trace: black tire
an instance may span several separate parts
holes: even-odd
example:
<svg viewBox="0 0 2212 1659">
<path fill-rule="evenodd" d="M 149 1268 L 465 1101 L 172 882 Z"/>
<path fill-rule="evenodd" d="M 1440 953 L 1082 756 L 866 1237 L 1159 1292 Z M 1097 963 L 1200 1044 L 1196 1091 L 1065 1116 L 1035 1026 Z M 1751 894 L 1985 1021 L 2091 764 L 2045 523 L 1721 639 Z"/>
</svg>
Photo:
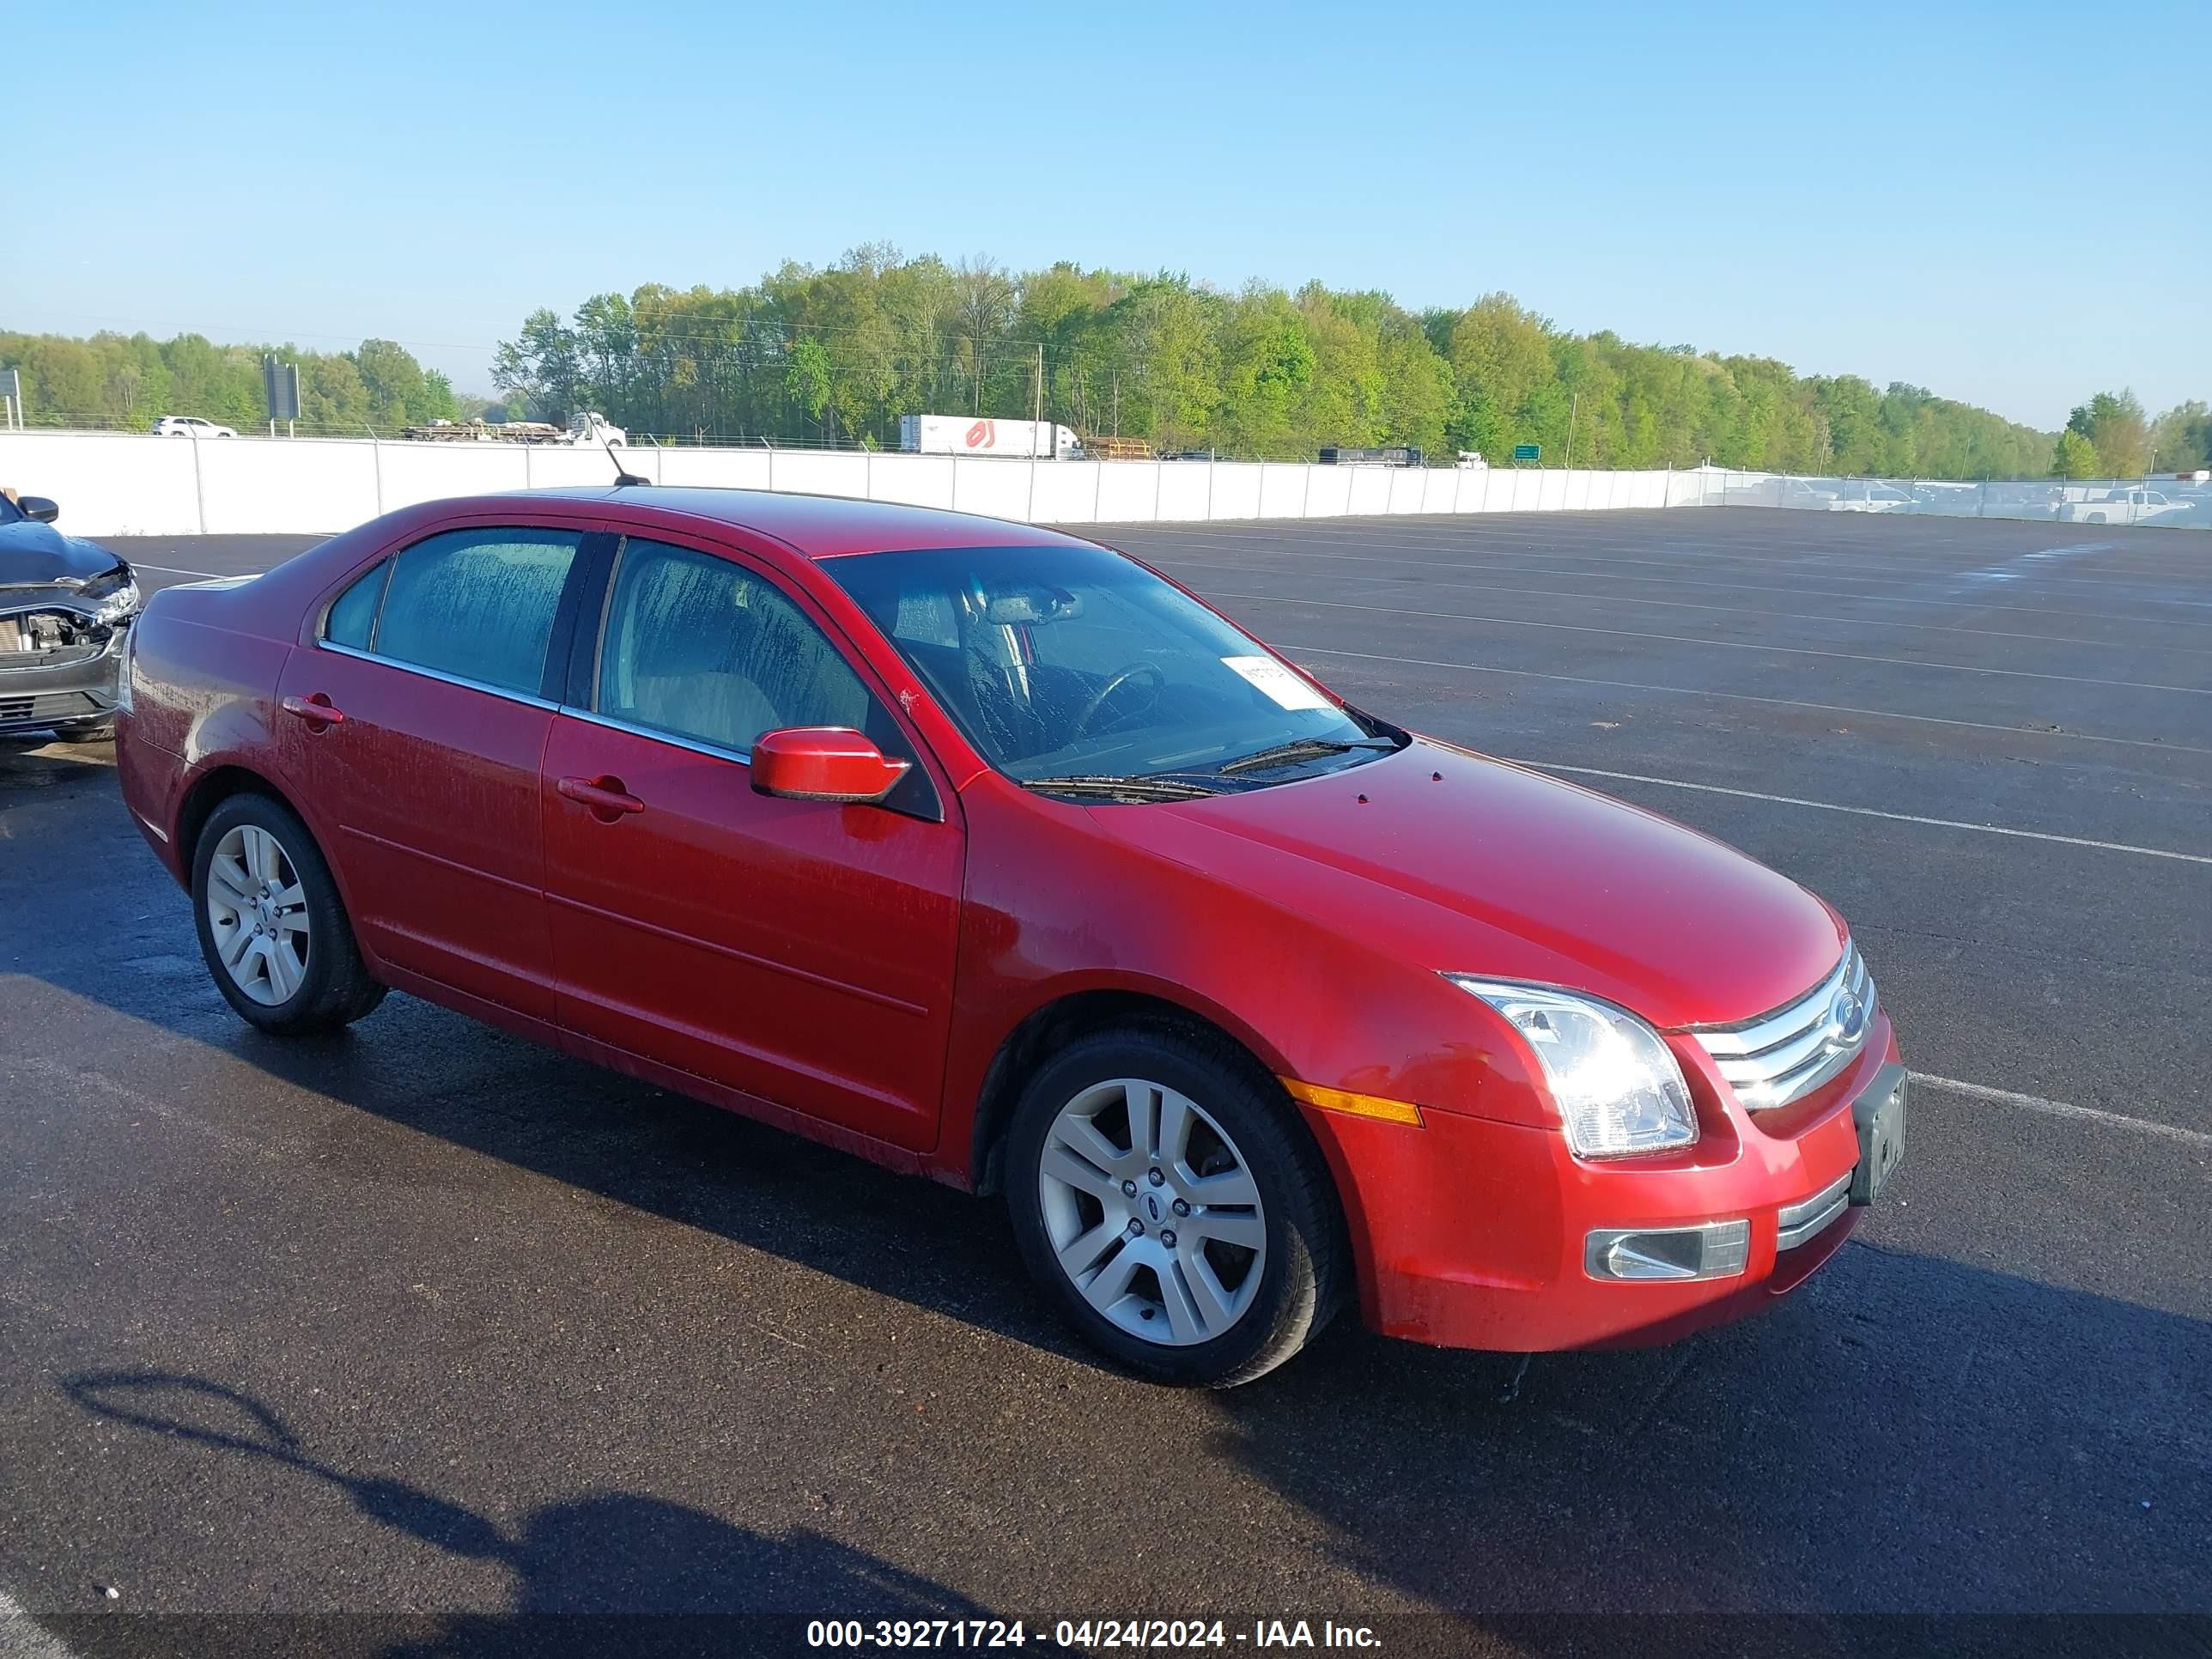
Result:
<svg viewBox="0 0 2212 1659">
<path fill-rule="evenodd" d="M 63 741 L 72 744 L 85 744 L 111 743 L 115 739 L 117 730 L 116 721 L 111 720 L 88 726 L 64 728 L 61 733 Z"/>
<path fill-rule="evenodd" d="M 1164 1023 L 1119 1028 L 1080 1038 L 1057 1054 L 1029 1080 L 1009 1128 L 1004 1188 L 1018 1247 L 1032 1274 L 1079 1334 L 1123 1367 L 1143 1376 L 1173 1384 L 1227 1388 L 1255 1380 L 1295 1355 L 1336 1313 L 1346 1291 L 1348 1252 L 1341 1212 L 1327 1166 L 1280 1087 L 1238 1047 L 1208 1031 Z M 1152 1343 L 1127 1333 L 1090 1304 L 1057 1261 L 1040 1192 L 1039 1173 L 1052 1126 L 1064 1107 L 1095 1083 L 1121 1078 L 1142 1079 L 1176 1090 L 1200 1106 L 1234 1142 L 1259 1189 L 1266 1241 L 1259 1290 L 1243 1315 L 1219 1336 L 1181 1347 Z"/>
<path fill-rule="evenodd" d="M 196 932 L 212 979 L 234 1011 L 247 1022 L 274 1036 L 291 1036 L 330 1032 L 361 1018 L 381 1002 L 386 988 L 370 976 L 361 957 L 347 915 L 325 859 L 303 822 L 286 804 L 269 795 L 249 792 L 231 796 L 218 805 L 201 830 L 193 848 L 191 884 Z M 302 890 L 310 930 L 304 973 L 297 990 L 283 1003 L 262 1004 L 243 992 L 220 960 L 207 901 L 210 866 L 224 836 L 240 825 L 252 825 L 274 837 L 292 865 Z"/>
</svg>

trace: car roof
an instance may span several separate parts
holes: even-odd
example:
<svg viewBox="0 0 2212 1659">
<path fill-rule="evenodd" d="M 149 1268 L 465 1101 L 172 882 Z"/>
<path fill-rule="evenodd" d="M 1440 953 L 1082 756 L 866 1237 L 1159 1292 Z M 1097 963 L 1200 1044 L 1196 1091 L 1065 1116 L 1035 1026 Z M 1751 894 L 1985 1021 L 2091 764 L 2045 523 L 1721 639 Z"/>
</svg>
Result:
<svg viewBox="0 0 2212 1659">
<path fill-rule="evenodd" d="M 715 522 L 774 537 L 809 558 L 822 559 L 860 553 L 945 547 L 1081 544 L 1079 538 L 1042 527 L 943 509 L 802 494 L 700 487 L 632 485 L 529 490 L 481 498 L 487 501 L 527 501 L 551 496 L 617 505 L 648 521 L 665 515 L 672 524 L 681 519 Z"/>
</svg>

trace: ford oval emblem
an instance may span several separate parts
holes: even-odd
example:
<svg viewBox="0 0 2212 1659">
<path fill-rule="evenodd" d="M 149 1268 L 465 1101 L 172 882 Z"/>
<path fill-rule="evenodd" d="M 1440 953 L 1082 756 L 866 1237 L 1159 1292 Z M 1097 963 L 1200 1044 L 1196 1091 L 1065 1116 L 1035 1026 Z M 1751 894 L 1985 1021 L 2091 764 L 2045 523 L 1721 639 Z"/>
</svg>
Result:
<svg viewBox="0 0 2212 1659">
<path fill-rule="evenodd" d="M 1830 1015 L 1831 1028 L 1838 1039 L 1845 1043 L 1856 1042 L 1863 1032 L 1866 1022 L 1866 1009 L 1860 997 L 1849 988 L 1838 990 L 1831 1006 Z"/>
</svg>

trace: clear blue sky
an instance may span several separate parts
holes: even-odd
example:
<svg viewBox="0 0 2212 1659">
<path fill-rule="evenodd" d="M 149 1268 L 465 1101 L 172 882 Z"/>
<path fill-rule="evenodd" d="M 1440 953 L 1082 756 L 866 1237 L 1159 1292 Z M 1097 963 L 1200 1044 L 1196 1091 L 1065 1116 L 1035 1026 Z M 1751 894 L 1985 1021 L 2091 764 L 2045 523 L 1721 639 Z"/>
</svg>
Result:
<svg viewBox="0 0 2212 1659">
<path fill-rule="evenodd" d="M 652 282 L 739 286 L 787 258 L 826 264 L 856 242 L 886 238 L 907 252 L 1184 270 L 1202 280 L 1382 287 L 1417 309 L 1502 289 L 1567 327 L 1779 357 L 1801 370 L 1909 380 L 2048 427 L 2095 389 L 2131 386 L 2152 410 L 2212 392 L 2212 22 L 2203 5 L 1836 8 L 1353 6 L 1339 0 L 1152 6 L 1091 0 L 822 5 L 299 4 L 278 6 L 101 4 L 12 9 L 4 173 L 13 222 L 0 278 L 0 326 L 84 332 L 103 326 L 338 347 L 373 334 L 409 342 L 465 391 L 489 390 L 489 348 L 532 308 Z"/>
</svg>

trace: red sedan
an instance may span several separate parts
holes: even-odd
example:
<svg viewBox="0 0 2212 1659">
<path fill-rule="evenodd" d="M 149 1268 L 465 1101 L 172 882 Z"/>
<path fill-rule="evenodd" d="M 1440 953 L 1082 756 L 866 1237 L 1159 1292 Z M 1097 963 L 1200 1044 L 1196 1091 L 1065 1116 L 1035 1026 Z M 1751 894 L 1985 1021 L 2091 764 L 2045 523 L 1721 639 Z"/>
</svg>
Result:
<svg viewBox="0 0 2212 1659">
<path fill-rule="evenodd" d="M 135 629 L 118 755 L 128 809 L 191 902 L 214 981 L 243 1018 L 278 1035 L 325 1030 L 365 1016 L 393 986 L 662 1085 L 1008 1202 L 1018 1245 L 1045 1291 L 1091 1340 L 1133 1369 L 1170 1380 L 1232 1384 L 1286 1359 L 1350 1297 L 1376 1330 L 1434 1344 L 1520 1352 L 1656 1340 L 1765 1305 L 1834 1253 L 1900 1154 L 1906 1085 L 1889 1024 L 1840 917 L 1802 888 L 1714 840 L 1585 789 L 1400 729 L 1342 701 L 1165 577 L 1069 535 L 962 515 L 791 495 L 635 487 L 442 501 L 386 515 L 257 578 L 165 590 Z"/>
</svg>

